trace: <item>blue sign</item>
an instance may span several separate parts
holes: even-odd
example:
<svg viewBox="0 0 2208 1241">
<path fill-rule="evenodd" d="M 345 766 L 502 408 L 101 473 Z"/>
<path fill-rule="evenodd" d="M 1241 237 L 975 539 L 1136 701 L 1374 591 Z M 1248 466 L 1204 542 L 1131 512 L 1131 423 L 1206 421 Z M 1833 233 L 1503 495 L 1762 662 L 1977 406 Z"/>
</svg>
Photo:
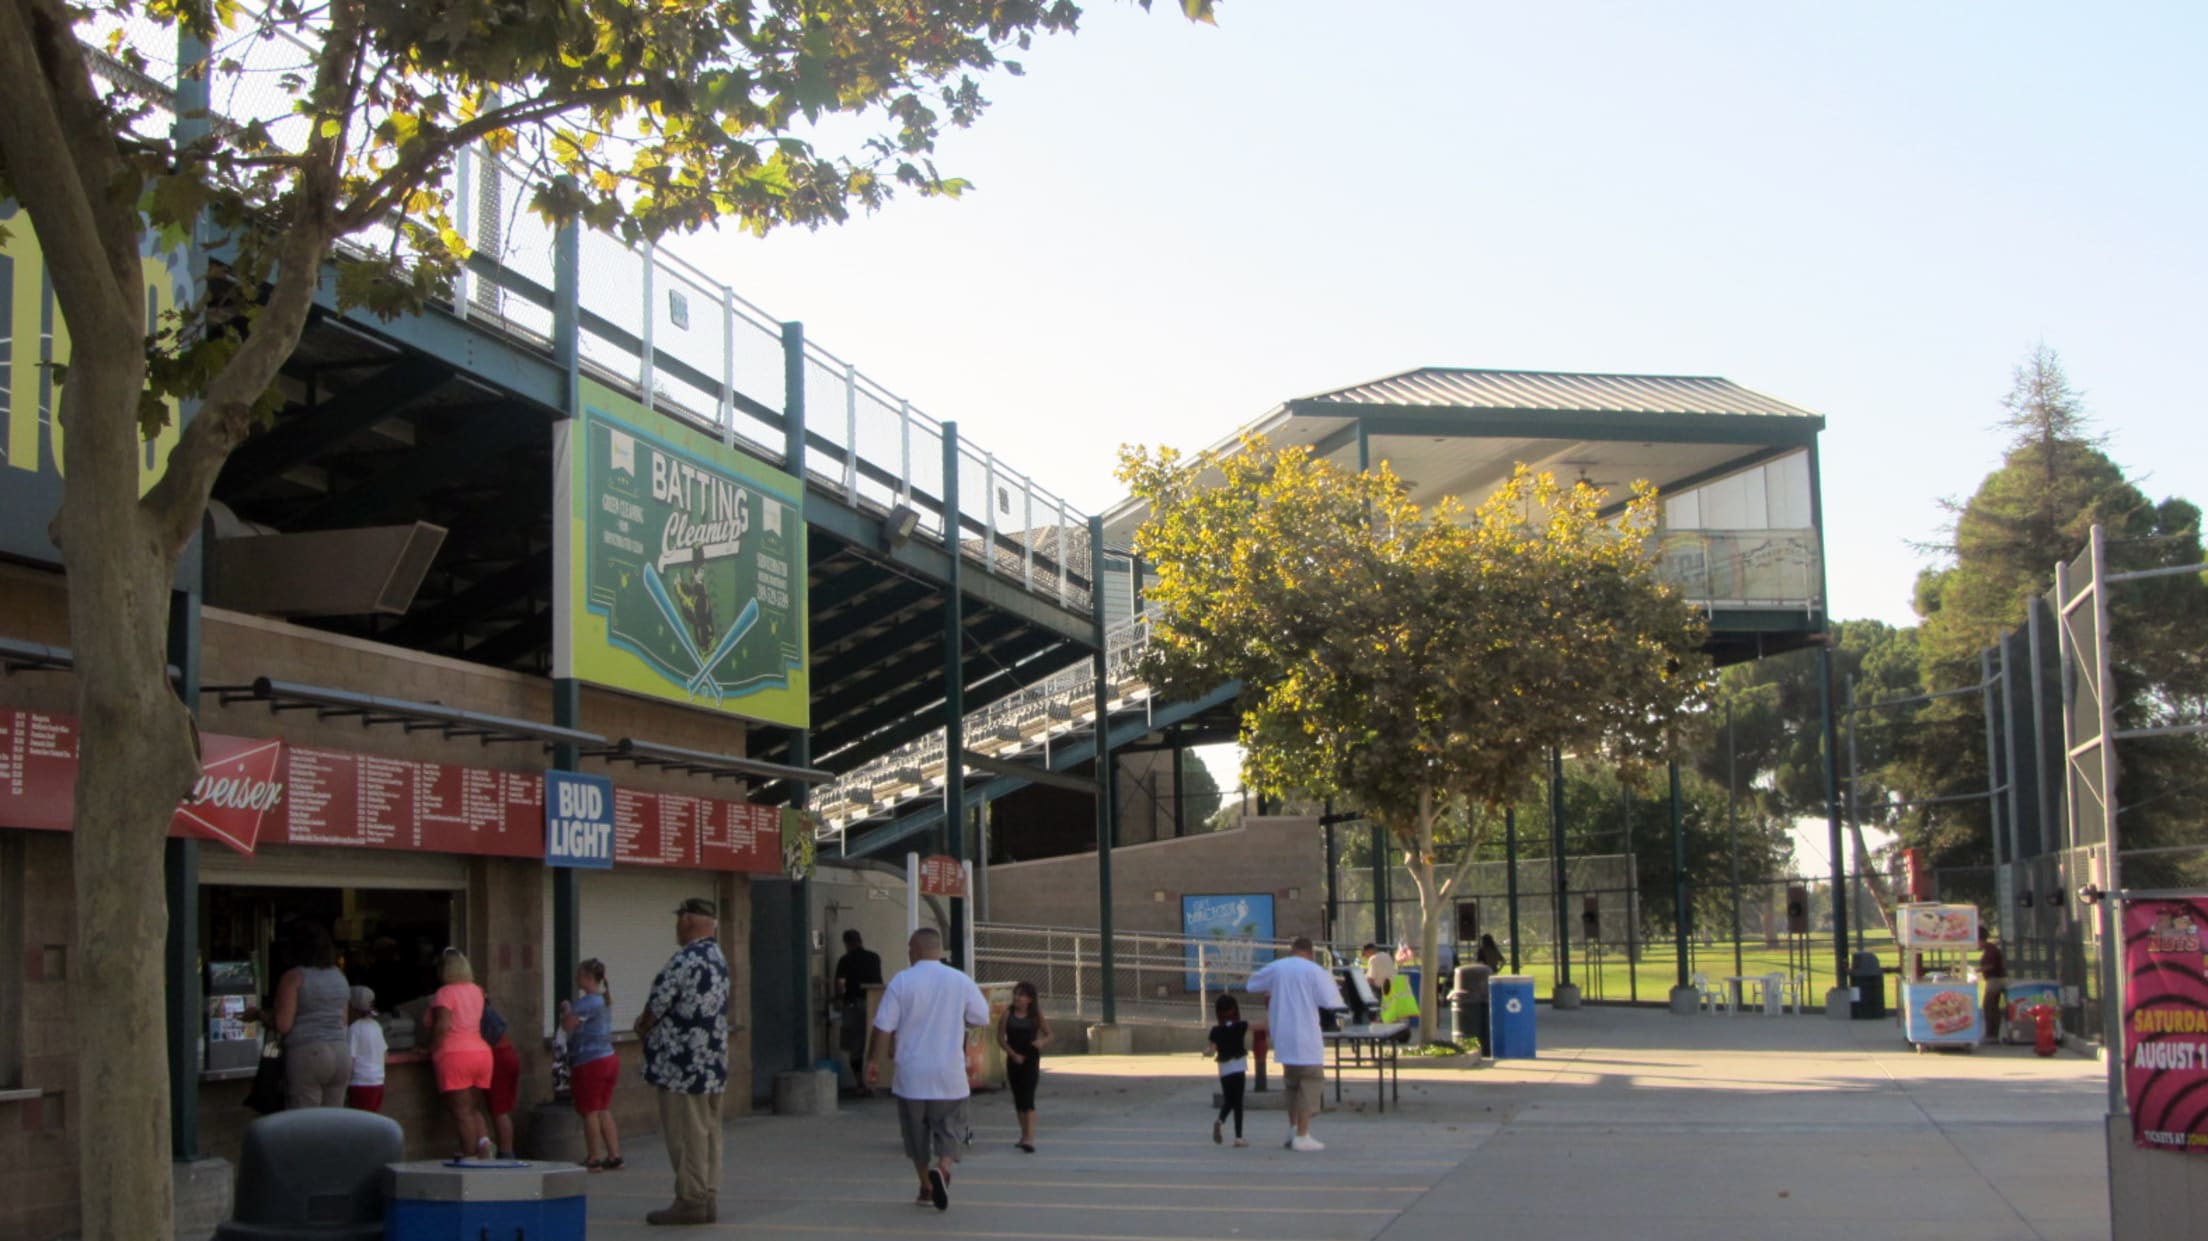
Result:
<svg viewBox="0 0 2208 1241">
<path fill-rule="evenodd" d="M 549 770 L 545 776 L 546 863 L 554 867 L 609 869 L 613 866 L 614 800 L 612 781 L 607 777 Z"/>
<path fill-rule="evenodd" d="M 1190 943 L 1185 949 L 1187 968 L 1185 988 L 1192 991 L 1205 987 L 1215 991 L 1240 985 L 1259 966 L 1273 960 L 1274 898 L 1268 894 L 1182 896 L 1182 935 L 1200 943 Z"/>
</svg>

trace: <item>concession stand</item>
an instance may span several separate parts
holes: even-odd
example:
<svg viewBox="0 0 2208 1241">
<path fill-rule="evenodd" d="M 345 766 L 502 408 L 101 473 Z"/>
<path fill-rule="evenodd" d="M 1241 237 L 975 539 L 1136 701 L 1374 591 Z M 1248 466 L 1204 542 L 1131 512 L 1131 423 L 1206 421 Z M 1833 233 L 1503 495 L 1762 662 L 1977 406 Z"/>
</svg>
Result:
<svg viewBox="0 0 2208 1241">
<path fill-rule="evenodd" d="M 201 1123 L 214 1147 L 253 1119 L 241 1105 L 269 1029 L 245 1015 L 263 1006 L 285 968 L 285 927 L 306 920 L 330 929 L 348 982 L 372 987 L 389 1042 L 387 1112 L 402 1120 L 413 1139 L 441 1131 L 436 1102 L 416 1036 L 444 948 L 457 945 L 478 958 L 478 980 L 515 1025 L 517 1044 L 530 1024 L 552 1033 L 541 995 L 567 988 L 551 978 L 542 909 L 550 884 L 545 774 L 286 742 L 282 739 L 203 733 L 203 774 L 170 823 L 170 836 L 205 841 L 198 883 Z M 804 834 L 786 808 L 614 785 L 605 868 L 583 876 L 585 932 L 616 982 L 617 1027 L 626 1029 L 653 973 L 673 949 L 668 913 L 686 896 L 725 900 L 731 879 L 784 873 L 784 833 Z M 78 766 L 77 724 L 67 714 L 0 708 L 0 827 L 36 833 L 67 833 Z M 482 754 L 535 758 L 534 747 L 485 747 Z"/>
<path fill-rule="evenodd" d="M 1902 904 L 1898 911 L 1897 928 L 1902 957 L 1902 974 L 1899 986 L 1899 1015 L 1905 1039 L 1920 1051 L 1943 1047 L 1975 1048 L 1983 1034 L 1977 985 L 1971 976 L 1978 935 L 1978 911 L 1974 906 L 1931 903 Z"/>
</svg>

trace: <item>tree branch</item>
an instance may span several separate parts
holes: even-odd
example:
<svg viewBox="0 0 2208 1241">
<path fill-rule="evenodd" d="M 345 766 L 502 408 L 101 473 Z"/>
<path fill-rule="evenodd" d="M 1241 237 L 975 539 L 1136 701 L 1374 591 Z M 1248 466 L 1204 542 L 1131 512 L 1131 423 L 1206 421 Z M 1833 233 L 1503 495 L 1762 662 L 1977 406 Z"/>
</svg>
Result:
<svg viewBox="0 0 2208 1241">
<path fill-rule="evenodd" d="M 455 127 L 389 168 L 347 205 L 339 219 L 339 233 L 349 233 L 374 222 L 392 210 L 401 196 L 410 191 L 435 164 L 470 143 L 499 130 L 541 122 L 575 108 L 614 102 L 633 92 L 627 84 L 581 91 L 565 96 L 538 96 L 521 103 L 493 110 Z"/>
<path fill-rule="evenodd" d="M 306 159 L 286 199 L 290 210 L 277 213 L 284 224 L 270 296 L 252 315 L 247 337 L 206 387 L 198 413 L 183 428 L 162 477 L 141 501 L 166 549 L 179 552 L 197 533 L 213 484 L 228 456 L 250 431 L 254 407 L 296 345 L 311 310 L 339 218 L 334 206 L 345 128 L 341 122 L 335 135 L 321 134 L 321 119 L 349 116 L 358 79 L 362 5 L 352 0 L 332 6 L 333 22 L 323 47 L 312 94 L 317 128 L 307 147 Z"/>
<path fill-rule="evenodd" d="M 142 278 L 135 216 L 123 227 L 110 199 L 120 160 L 101 126 L 90 122 L 98 107 L 84 56 L 65 17 L 47 0 L 0 0 L 0 153 L 4 153 L 13 189 L 33 220 L 63 313 L 80 339 L 132 340 L 143 335 L 143 319 L 135 294 Z M 127 250 L 128 264 L 117 261 L 118 250 Z"/>
</svg>

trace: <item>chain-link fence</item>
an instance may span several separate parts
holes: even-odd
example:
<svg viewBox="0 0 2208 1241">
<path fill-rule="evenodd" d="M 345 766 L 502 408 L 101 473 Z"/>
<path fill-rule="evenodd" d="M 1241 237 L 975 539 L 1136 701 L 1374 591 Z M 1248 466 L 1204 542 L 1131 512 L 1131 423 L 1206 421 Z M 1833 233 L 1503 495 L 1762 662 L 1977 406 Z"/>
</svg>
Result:
<svg viewBox="0 0 2208 1241">
<path fill-rule="evenodd" d="M 1240 994 L 1254 969 L 1289 951 L 1290 941 L 1277 939 L 1226 939 L 1125 932 L 1113 935 L 1114 958 L 1111 978 L 1117 1017 L 1131 1019 L 1210 1024 L 1214 998 L 1226 990 Z M 1102 938 L 1096 931 L 979 923 L 974 929 L 974 977 L 982 982 L 1032 981 L 1047 1012 L 1085 1019 L 1100 1019 L 1106 980 L 1102 964 Z M 1321 946 L 1319 954 L 1327 963 L 1347 959 L 1349 952 L 1340 945 Z"/>
</svg>

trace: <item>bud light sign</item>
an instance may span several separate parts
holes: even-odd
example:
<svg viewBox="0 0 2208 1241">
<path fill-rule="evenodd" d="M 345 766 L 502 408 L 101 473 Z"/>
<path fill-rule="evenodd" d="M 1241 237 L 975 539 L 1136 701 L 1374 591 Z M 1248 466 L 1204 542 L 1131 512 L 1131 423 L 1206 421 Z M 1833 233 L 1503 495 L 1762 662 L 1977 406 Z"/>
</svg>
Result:
<svg viewBox="0 0 2208 1241">
<path fill-rule="evenodd" d="M 609 869 L 613 866 L 614 800 L 612 781 L 605 777 L 554 771 L 545 773 L 546 863 L 555 867 Z"/>
</svg>

